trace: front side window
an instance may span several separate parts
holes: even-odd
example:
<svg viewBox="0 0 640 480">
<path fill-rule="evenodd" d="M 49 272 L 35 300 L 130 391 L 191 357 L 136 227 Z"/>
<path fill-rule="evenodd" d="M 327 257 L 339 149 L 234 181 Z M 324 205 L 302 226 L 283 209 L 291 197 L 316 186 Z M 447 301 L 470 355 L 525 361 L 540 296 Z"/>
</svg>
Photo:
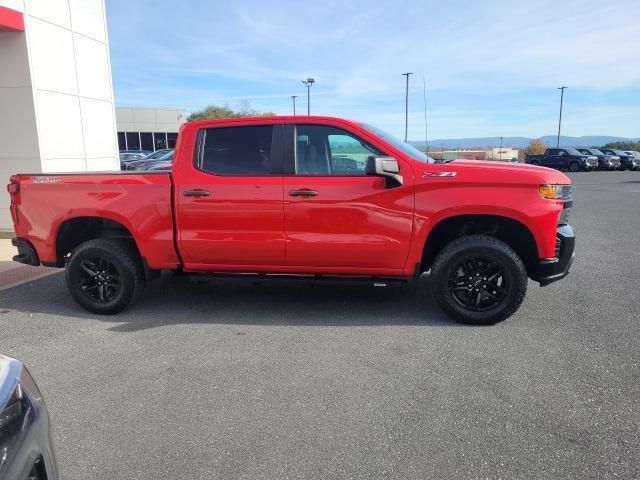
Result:
<svg viewBox="0 0 640 480">
<path fill-rule="evenodd" d="M 377 149 L 364 141 L 341 129 L 333 127 L 317 125 L 297 125 L 296 130 L 295 155 L 296 173 L 302 175 L 342 176 L 355 175 L 365 175 L 365 170 L 368 157 L 383 155 Z"/>
<path fill-rule="evenodd" d="M 221 175 L 269 175 L 272 171 L 272 157 L 271 153 L 273 128 L 272 124 L 264 126 L 229 127 L 202 129 L 199 134 L 198 147 L 196 157 L 196 165 L 199 169 L 209 173 Z"/>
</svg>

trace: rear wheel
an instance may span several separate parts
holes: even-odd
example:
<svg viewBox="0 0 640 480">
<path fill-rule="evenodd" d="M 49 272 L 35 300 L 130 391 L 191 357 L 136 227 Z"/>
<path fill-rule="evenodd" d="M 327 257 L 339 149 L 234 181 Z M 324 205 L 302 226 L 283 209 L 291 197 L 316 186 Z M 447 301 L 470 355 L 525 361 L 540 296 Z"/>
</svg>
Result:
<svg viewBox="0 0 640 480">
<path fill-rule="evenodd" d="M 75 300 L 88 311 L 100 314 L 114 314 L 121 311 L 138 298 L 144 289 L 145 277 L 139 255 L 135 249 L 127 242 L 122 240 L 101 238 L 88 241 L 80 245 L 73 251 L 67 264 L 65 277 L 69 291 Z"/>
<path fill-rule="evenodd" d="M 494 324 L 511 316 L 520 306 L 526 293 L 527 283 L 527 274 L 523 262 L 514 250 L 502 241 L 486 235 L 469 235 L 453 241 L 440 252 L 434 261 L 431 269 L 430 282 L 432 294 L 437 303 L 445 312 L 456 320 L 465 323 L 480 325 Z"/>
</svg>

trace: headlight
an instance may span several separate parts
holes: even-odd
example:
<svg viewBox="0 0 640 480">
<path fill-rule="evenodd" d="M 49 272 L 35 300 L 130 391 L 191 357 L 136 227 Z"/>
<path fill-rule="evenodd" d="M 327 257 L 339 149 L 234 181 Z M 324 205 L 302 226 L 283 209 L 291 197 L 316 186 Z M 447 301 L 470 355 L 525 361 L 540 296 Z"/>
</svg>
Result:
<svg viewBox="0 0 640 480">
<path fill-rule="evenodd" d="M 571 191 L 571 185 L 539 185 L 539 191 L 541 196 L 547 199 L 555 199 L 570 200 L 572 196 Z"/>
</svg>

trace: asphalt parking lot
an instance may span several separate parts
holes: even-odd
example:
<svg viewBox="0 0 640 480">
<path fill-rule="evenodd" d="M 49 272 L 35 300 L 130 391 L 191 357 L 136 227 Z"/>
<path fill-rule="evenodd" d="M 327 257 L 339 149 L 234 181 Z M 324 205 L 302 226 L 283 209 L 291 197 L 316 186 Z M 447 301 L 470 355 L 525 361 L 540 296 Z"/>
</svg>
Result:
<svg viewBox="0 0 640 480">
<path fill-rule="evenodd" d="M 575 206 L 570 219 L 578 235 L 577 258 L 569 277 L 544 289 L 531 282 L 523 307 L 515 316 L 494 327 L 470 327 L 452 323 L 430 302 L 424 277 L 419 288 L 396 288 L 199 285 L 170 274 L 150 285 L 137 306 L 115 317 L 92 316 L 79 308 L 69 296 L 60 273 L 0 293 L 0 351 L 24 359 L 43 392 L 51 413 L 63 479 L 240 478 L 634 478 L 640 477 L 640 172 L 573 173 Z"/>
</svg>

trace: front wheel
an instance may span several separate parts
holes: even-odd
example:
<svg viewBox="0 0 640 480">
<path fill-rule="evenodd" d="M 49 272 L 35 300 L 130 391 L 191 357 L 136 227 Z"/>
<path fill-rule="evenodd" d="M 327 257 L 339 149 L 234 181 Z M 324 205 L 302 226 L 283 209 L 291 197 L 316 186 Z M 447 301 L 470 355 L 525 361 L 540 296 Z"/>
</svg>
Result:
<svg viewBox="0 0 640 480">
<path fill-rule="evenodd" d="M 569 165 L 569 170 L 572 172 L 578 172 L 580 169 L 580 164 L 577 162 L 571 162 Z"/>
<path fill-rule="evenodd" d="M 453 241 L 438 254 L 431 267 L 430 282 L 432 295 L 440 307 L 450 316 L 463 323 L 479 325 L 490 325 L 504 320 L 517 311 L 525 296 L 527 287 L 527 274 L 524 264 L 516 252 L 505 243 L 493 237 L 482 235 L 469 235 Z"/>
<path fill-rule="evenodd" d="M 66 266 L 66 283 L 71 294 L 76 301 L 88 311 L 99 314 L 114 314 L 121 311 L 136 299 L 143 291 L 145 284 L 145 277 L 139 254 L 128 242 L 116 239 L 98 238 L 79 245 L 72 253 Z"/>
</svg>

